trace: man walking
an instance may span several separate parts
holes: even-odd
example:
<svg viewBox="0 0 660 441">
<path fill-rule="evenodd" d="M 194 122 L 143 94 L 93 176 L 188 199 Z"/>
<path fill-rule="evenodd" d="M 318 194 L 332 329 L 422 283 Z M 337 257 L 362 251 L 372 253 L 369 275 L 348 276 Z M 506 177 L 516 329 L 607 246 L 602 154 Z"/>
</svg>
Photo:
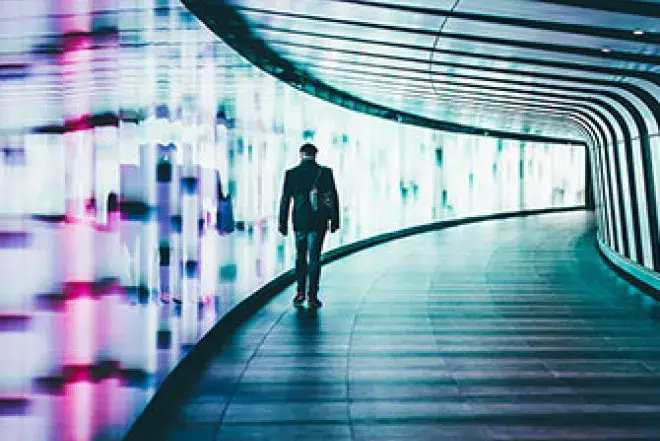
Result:
<svg viewBox="0 0 660 441">
<path fill-rule="evenodd" d="M 305 300 L 307 278 L 309 278 L 308 305 L 313 308 L 320 308 L 323 304 L 318 298 L 320 271 L 320 257 L 323 241 L 329 225 L 332 234 L 339 228 L 339 211 L 338 196 L 332 171 L 329 167 L 320 166 L 316 161 L 317 148 L 313 144 L 307 143 L 300 148 L 301 163 L 286 171 L 279 211 L 279 232 L 286 236 L 288 229 L 288 220 L 291 199 L 293 202 L 293 229 L 295 234 L 296 254 L 295 268 L 297 283 L 297 293 L 293 301 L 294 305 L 301 306 Z"/>
</svg>

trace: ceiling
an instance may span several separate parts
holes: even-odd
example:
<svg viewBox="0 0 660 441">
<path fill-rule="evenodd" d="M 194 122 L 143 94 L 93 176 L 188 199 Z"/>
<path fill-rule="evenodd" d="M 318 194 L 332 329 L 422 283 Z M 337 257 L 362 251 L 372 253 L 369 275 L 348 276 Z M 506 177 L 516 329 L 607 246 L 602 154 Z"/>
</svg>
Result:
<svg viewBox="0 0 660 441">
<path fill-rule="evenodd" d="M 660 68 L 660 1 L 502 0 L 252 0 L 182 0 L 186 5 L 225 41 L 257 65 L 301 89 L 344 106 L 411 123 L 470 133 L 503 135 L 532 135 L 560 139 L 606 140 L 610 132 L 620 135 L 622 122 L 643 118 L 647 132 L 657 133 Z M 629 136 L 639 136 L 640 129 L 633 127 Z"/>
<path fill-rule="evenodd" d="M 164 103 L 181 101 L 191 85 L 218 85 L 226 95 L 251 78 L 247 75 L 228 75 L 229 71 L 248 72 L 251 63 L 303 91 L 345 107 L 392 120 L 449 131 L 536 141 L 602 143 L 623 135 L 657 134 L 660 90 L 660 2 L 624 0 L 492 0 L 4 0 L 0 15 L 0 132 L 58 126 L 81 114 L 98 115 L 151 108 Z M 215 79 L 200 79 L 207 70 Z M 212 31 L 201 27 L 194 15 Z M 202 61 L 193 52 L 205 54 Z"/>
</svg>

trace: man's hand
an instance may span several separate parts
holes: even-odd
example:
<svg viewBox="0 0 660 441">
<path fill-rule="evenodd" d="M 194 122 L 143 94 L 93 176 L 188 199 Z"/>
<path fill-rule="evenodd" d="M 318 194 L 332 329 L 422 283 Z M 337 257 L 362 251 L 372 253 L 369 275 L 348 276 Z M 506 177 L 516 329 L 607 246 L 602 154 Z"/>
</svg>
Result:
<svg viewBox="0 0 660 441">
<path fill-rule="evenodd" d="M 287 234 L 287 230 L 286 226 L 279 225 L 278 227 L 278 231 L 284 236 L 288 235 Z"/>
</svg>

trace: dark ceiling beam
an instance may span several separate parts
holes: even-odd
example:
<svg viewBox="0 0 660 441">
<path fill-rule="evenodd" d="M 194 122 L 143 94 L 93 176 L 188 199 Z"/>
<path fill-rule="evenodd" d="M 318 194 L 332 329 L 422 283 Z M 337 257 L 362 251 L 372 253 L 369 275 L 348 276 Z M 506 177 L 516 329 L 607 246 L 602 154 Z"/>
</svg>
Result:
<svg viewBox="0 0 660 441">
<path fill-rule="evenodd" d="M 480 66 L 443 61 L 434 60 L 430 61 L 428 59 L 371 53 L 362 51 L 333 48 L 329 48 L 321 46 L 309 45 L 292 42 L 281 42 L 270 41 L 276 46 L 284 46 L 297 47 L 321 51 L 325 53 L 332 52 L 344 54 L 383 59 L 390 61 L 403 61 L 427 66 L 429 65 L 486 72 L 490 72 L 514 76 L 519 79 L 522 76 L 533 78 L 540 78 L 560 81 L 585 83 L 613 87 L 619 87 L 621 82 L 591 78 L 580 76 L 553 74 L 535 71 L 527 71 L 508 68 L 500 68 L 488 66 Z M 340 60 L 327 60 L 321 57 L 311 57 L 308 55 L 296 55 L 296 57 L 310 58 L 311 60 L 330 61 L 338 62 Z M 427 68 L 426 70 L 401 68 L 407 70 L 430 73 Z M 346 64 L 362 63 L 350 60 L 346 60 Z M 384 67 L 387 65 L 374 65 L 375 66 Z M 493 78 L 492 81 L 498 81 Z"/>
<path fill-rule="evenodd" d="M 298 89 L 346 108 L 402 123 L 420 126 L 444 131 L 525 141 L 585 145 L 585 140 L 537 135 L 488 129 L 449 122 L 421 116 L 370 102 L 329 85 L 315 78 L 285 59 L 254 33 L 247 21 L 234 8 L 223 1 L 195 0 L 181 0 L 188 8 L 217 35 L 233 48 L 256 66 Z"/>
<path fill-rule="evenodd" d="M 543 78 L 567 81 L 579 81 L 595 84 L 608 85 L 620 83 L 609 80 L 594 79 L 575 76 L 545 73 L 536 71 L 529 71 L 480 65 L 466 64 L 454 62 L 434 60 L 430 61 L 425 58 L 421 58 L 369 52 L 305 44 L 288 41 L 277 41 L 273 40 L 269 42 L 276 47 L 283 46 L 308 49 L 325 53 L 333 53 L 380 59 L 387 61 L 401 61 L 414 64 L 438 66 L 450 68 L 499 73 L 513 75 L 518 77 L 523 76 L 538 78 Z M 328 59 L 316 56 L 311 57 L 306 54 L 295 54 L 296 57 L 310 58 L 312 60 L 328 60 Z M 347 64 L 353 64 L 353 60 L 344 59 Z M 336 59 L 328 61 L 340 61 Z"/>
<path fill-rule="evenodd" d="M 538 50 L 557 53 L 577 55 L 650 64 L 660 64 L 660 56 L 655 55 L 613 50 L 605 53 L 598 49 L 569 45 L 564 45 L 532 41 L 508 39 L 447 32 L 442 32 L 441 38 L 462 41 L 468 41 L 473 43 L 511 47 Z M 323 23 L 328 23 L 388 31 L 436 37 L 438 34 L 438 30 L 417 28 L 344 19 L 332 18 L 307 14 L 277 11 L 243 6 L 236 6 L 237 11 L 250 12 L 264 15 L 277 16 Z"/>
<path fill-rule="evenodd" d="M 518 98 L 513 98 L 502 95 L 494 96 L 486 93 L 461 91 L 449 92 L 443 91 L 440 96 L 429 95 L 427 85 L 423 88 L 412 86 L 408 83 L 402 83 L 391 80 L 379 81 L 378 88 L 396 93 L 396 88 L 403 88 L 408 96 L 414 94 L 425 101 L 432 102 L 439 100 L 445 100 L 451 103 L 477 101 L 485 106 L 492 106 L 493 112 L 501 114 L 502 110 L 529 111 L 540 114 L 550 114 L 557 118 L 565 117 L 571 120 L 574 127 L 583 129 L 588 133 L 591 144 L 604 143 L 605 135 L 603 129 L 588 112 L 591 108 L 580 110 L 553 101 L 532 99 L 523 102 Z M 338 77 L 342 81 L 349 81 L 373 88 L 374 81 L 357 75 L 354 76 L 333 72 L 333 77 Z"/>
<path fill-rule="evenodd" d="M 584 76 L 578 77 L 562 74 L 553 74 L 535 71 L 527 71 L 508 68 L 500 68 L 485 66 L 463 65 L 465 64 L 433 60 L 431 61 L 425 59 L 372 53 L 360 51 L 332 48 L 288 42 L 281 44 L 297 47 L 319 50 L 356 55 L 367 57 L 403 61 L 425 65 L 441 66 L 478 71 L 491 72 L 515 76 L 516 78 L 525 77 L 546 79 L 584 84 L 592 84 L 622 90 L 635 96 L 647 106 L 652 116 L 660 127 L 660 103 L 645 89 L 634 84 L 625 82 L 590 78 Z M 457 74 L 440 72 L 442 74 L 460 76 Z M 424 72 L 418 69 L 404 69 L 412 71 Z M 498 82 L 495 78 L 488 78 L 489 81 Z M 381 65 L 373 65 L 380 68 L 387 66 Z M 529 83 L 534 86 L 540 83 Z M 351 61 L 350 64 L 361 63 Z"/>
<path fill-rule="evenodd" d="M 497 104 L 502 103 L 513 104 L 517 103 L 522 106 L 544 108 L 551 108 L 559 106 L 567 111 L 575 111 L 585 107 L 584 103 L 567 98 L 562 95 L 558 96 L 556 95 L 542 98 L 534 94 L 528 94 L 524 91 L 513 89 L 497 90 L 502 93 L 493 94 L 483 90 L 477 85 L 450 84 L 458 88 L 445 89 L 438 95 L 440 98 L 447 97 L 451 99 L 459 97 L 466 99 L 479 99 Z M 336 77 L 346 79 L 350 77 L 343 76 L 343 69 L 337 69 Z M 378 74 L 367 74 L 365 78 L 377 78 Z M 435 95 L 427 92 L 426 96 L 431 101 Z M 393 77 L 400 79 L 406 77 L 398 76 Z M 422 84 L 428 84 L 425 80 Z M 390 84 L 396 84 L 396 82 L 390 82 Z M 373 79 L 370 83 L 374 84 Z"/>
<path fill-rule="evenodd" d="M 452 106 L 450 112 L 456 114 L 475 114 L 480 117 L 489 115 L 493 119 L 503 124 L 503 128 L 510 130 L 504 121 L 518 120 L 523 121 L 543 121 L 543 127 L 549 129 L 562 128 L 564 132 L 568 131 L 566 122 L 569 117 L 574 117 L 579 114 L 573 109 L 567 107 L 562 110 L 554 106 L 543 106 L 536 104 L 522 104 L 518 102 L 468 97 L 455 96 L 451 94 L 444 94 L 439 97 L 431 97 L 426 93 L 417 92 L 408 90 L 399 92 L 396 87 L 380 85 L 378 89 L 389 93 L 393 97 L 407 98 L 426 103 L 431 111 L 438 113 Z M 369 96 L 366 86 L 363 90 L 365 96 Z M 454 108 L 460 106 L 459 111 Z"/>
<path fill-rule="evenodd" d="M 387 80 L 378 83 L 378 90 L 386 90 L 392 93 L 398 93 L 397 90 L 423 100 L 430 102 L 446 101 L 450 103 L 457 101 L 466 102 L 475 101 L 481 104 L 492 104 L 494 112 L 498 107 L 505 106 L 512 108 L 516 108 L 522 111 L 528 110 L 542 114 L 557 108 L 557 105 L 553 102 L 545 100 L 532 100 L 522 101 L 518 98 L 512 98 L 506 95 L 495 95 L 485 92 L 457 90 L 443 90 L 438 94 L 430 94 L 427 86 L 416 86 L 412 84 L 404 82 L 399 82 L 395 80 Z M 335 72 L 331 78 L 349 82 L 353 85 L 373 89 L 374 83 L 373 79 L 367 78 L 360 79 L 357 75 L 347 75 L 342 72 Z M 566 113 L 575 109 L 564 104 L 562 108 Z"/>
<path fill-rule="evenodd" d="M 491 72 L 513 76 L 517 78 L 524 77 L 545 79 L 583 84 L 590 84 L 623 90 L 639 98 L 649 109 L 660 127 L 660 103 L 646 90 L 633 84 L 617 81 L 590 78 L 583 76 L 579 77 L 561 74 L 553 74 L 535 71 L 527 71 L 508 68 L 500 68 L 485 66 L 478 66 L 434 60 L 430 62 L 426 59 L 372 53 L 361 51 L 332 48 L 288 42 L 282 44 L 290 46 L 322 51 L 348 54 L 381 59 L 403 61 L 424 65 L 430 65 L 487 72 Z M 346 60 L 351 65 L 357 62 Z M 536 85 L 541 83 L 530 83 L 530 85 Z M 493 82 L 499 81 L 493 78 Z M 309 57 L 307 54 L 302 57 Z M 445 74 L 454 75 L 448 72 Z"/>
<path fill-rule="evenodd" d="M 655 17 L 660 18 L 660 4 L 654 2 L 625 0 L 534 0 L 541 3 L 548 3 L 568 6 L 572 6 L 586 9 L 606 11 L 643 16 Z"/>
<path fill-rule="evenodd" d="M 540 66 L 566 70 L 574 70 L 609 75 L 635 77 L 648 81 L 660 86 L 660 74 L 652 71 L 642 71 L 632 68 L 603 66 L 601 65 L 550 60 L 539 57 L 531 58 L 516 56 L 505 56 L 490 53 L 486 54 L 437 48 L 433 51 L 437 54 L 444 54 L 458 57 L 521 64 L 532 66 Z M 342 41 L 379 46 L 385 49 L 396 48 L 431 53 L 432 47 L 390 41 L 386 42 L 355 37 L 327 34 L 320 32 L 302 31 L 290 29 L 279 28 L 271 25 L 255 24 L 254 28 L 294 35 L 301 35 L 316 38 Z"/>
<path fill-rule="evenodd" d="M 574 98 L 580 101 L 585 100 L 581 97 L 585 94 L 600 95 L 608 94 L 608 91 L 596 90 L 585 87 L 569 86 L 556 84 L 536 82 L 532 83 L 524 81 L 513 79 L 494 78 L 474 75 L 468 75 L 451 72 L 434 72 L 430 74 L 434 78 L 434 83 L 438 83 L 442 86 L 448 84 L 459 86 L 466 86 L 496 91 L 503 90 L 509 90 L 500 85 L 517 86 L 531 89 L 533 90 L 519 90 L 520 93 L 536 95 L 542 93 L 537 89 L 550 89 L 556 91 L 561 91 L 577 95 L 564 95 L 558 94 L 557 96 L 568 99 Z M 337 69 L 349 72 L 350 71 L 357 73 L 364 72 L 359 67 L 369 67 L 381 69 L 385 71 L 389 71 L 409 73 L 418 73 L 424 75 L 429 74 L 428 70 L 424 69 L 415 69 L 361 62 L 356 61 L 349 64 L 358 68 L 356 69 L 335 65 L 329 67 L 334 70 Z M 471 81 L 480 81 L 487 84 L 482 84 L 464 83 L 457 81 L 448 82 L 447 80 L 435 81 L 436 77 L 446 77 L 454 79 L 461 79 Z M 336 63 L 334 60 L 324 60 L 325 63 L 331 64 Z M 411 77 L 426 80 L 430 85 L 431 81 L 420 77 Z M 378 75 L 382 75 L 377 72 L 369 72 Z M 377 84 L 378 80 L 375 79 L 374 83 Z"/>
<path fill-rule="evenodd" d="M 579 24 L 536 20 L 507 16 L 490 15 L 472 12 L 464 12 L 457 9 L 452 10 L 392 3 L 385 3 L 377 1 L 363 0 L 325 0 L 334 3 L 343 3 L 359 5 L 368 7 L 414 13 L 429 16 L 445 17 L 461 19 L 477 22 L 488 23 L 542 30 L 622 40 L 651 44 L 660 44 L 660 34 L 653 32 L 646 32 L 641 35 L 632 34 L 634 29 L 629 30 Z"/>
<path fill-rule="evenodd" d="M 517 103 L 521 106 L 525 106 L 531 108 L 559 109 L 570 113 L 571 116 L 576 117 L 579 115 L 583 118 L 589 120 L 593 125 L 600 126 L 593 119 L 589 112 L 601 112 L 588 105 L 581 103 L 569 102 L 555 98 L 540 98 L 535 95 L 525 96 L 522 100 L 520 96 L 525 94 L 521 91 L 514 91 L 519 95 L 511 95 L 510 92 L 495 95 L 481 90 L 477 86 L 476 90 L 463 90 L 457 89 L 447 90 L 443 90 L 441 97 L 472 99 L 480 99 L 494 103 L 501 103 L 508 105 Z M 337 71 L 332 73 L 332 77 L 337 77 L 344 81 L 355 81 L 355 78 L 361 78 L 357 81 L 366 81 L 373 86 L 375 79 L 383 77 L 376 74 L 372 74 L 355 73 L 354 75 L 341 73 L 341 69 L 337 69 Z M 414 78 L 426 86 L 429 80 Z M 406 83 L 398 83 L 395 81 L 390 80 L 385 83 L 398 85 Z M 430 99 L 435 95 L 427 94 Z M 406 78 L 402 76 L 396 76 L 400 78 Z"/>
<path fill-rule="evenodd" d="M 501 116 L 497 114 L 497 110 L 515 110 L 519 116 L 540 115 L 551 115 L 555 120 L 565 117 L 573 109 L 569 107 L 564 107 L 564 111 L 558 111 L 554 105 L 546 105 L 531 103 L 523 103 L 519 101 L 511 100 L 494 99 L 491 97 L 484 98 L 476 95 L 463 95 L 443 92 L 441 95 L 429 95 L 428 91 L 417 87 L 407 87 L 380 83 L 377 89 L 385 91 L 393 95 L 397 95 L 402 98 L 411 98 L 431 104 L 446 103 L 450 105 L 455 104 L 467 105 L 477 108 L 481 108 L 488 107 L 494 116 Z M 358 85 L 364 92 L 374 91 L 366 82 Z M 509 112 L 506 116 L 510 116 Z"/>
<path fill-rule="evenodd" d="M 523 97 L 524 102 L 538 102 L 539 105 L 548 104 L 553 102 L 567 106 L 576 110 L 580 109 L 598 113 L 604 116 L 604 112 L 611 114 L 618 119 L 620 118 L 618 112 L 609 104 L 602 99 L 607 98 L 619 103 L 630 112 L 634 114 L 635 110 L 627 100 L 612 92 L 602 91 L 599 93 L 590 92 L 590 94 L 601 95 L 601 98 L 585 97 L 578 95 L 566 95 L 553 92 L 535 90 L 531 91 L 521 90 L 514 87 L 498 87 L 490 85 L 480 85 L 459 83 L 444 81 L 440 85 L 448 85 L 465 89 L 477 89 L 473 92 L 467 92 L 473 95 L 486 94 L 485 90 L 490 90 L 497 93 L 499 97 L 509 97 L 514 98 L 518 95 Z M 366 73 L 358 69 L 355 70 L 343 68 L 336 68 L 337 71 L 351 71 L 364 76 L 373 75 L 376 83 L 377 78 L 381 78 L 383 74 L 373 73 Z M 400 78 L 406 78 L 412 80 L 418 80 L 426 84 L 428 80 L 416 77 L 406 77 L 398 74 L 390 76 Z M 579 90 L 571 90 L 572 88 L 563 88 L 573 93 L 579 93 Z M 451 90 L 452 94 L 458 92 L 457 90 Z"/>
</svg>

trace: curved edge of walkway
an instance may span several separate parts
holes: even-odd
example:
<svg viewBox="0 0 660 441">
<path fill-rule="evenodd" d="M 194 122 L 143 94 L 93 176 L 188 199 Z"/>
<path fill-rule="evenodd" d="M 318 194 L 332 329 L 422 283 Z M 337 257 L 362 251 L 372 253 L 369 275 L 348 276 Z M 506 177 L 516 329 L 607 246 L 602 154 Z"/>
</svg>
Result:
<svg viewBox="0 0 660 441">
<path fill-rule="evenodd" d="M 293 268 L 282 273 L 259 288 L 226 313 L 198 342 L 167 376 L 145 408 L 139 415 L 125 436 L 124 441 L 140 441 L 148 439 L 158 439 L 158 432 L 165 425 L 161 423 L 170 419 L 177 407 L 174 403 L 178 403 L 188 395 L 193 382 L 187 380 L 200 375 L 213 355 L 226 343 L 234 331 L 270 300 L 283 291 L 296 280 Z M 494 220 L 552 213 L 588 210 L 585 206 L 537 209 L 506 212 L 435 221 L 373 236 L 332 249 L 322 254 L 321 260 L 322 266 L 356 252 L 384 243 L 419 234 L 465 224 Z"/>
<path fill-rule="evenodd" d="M 598 237 L 597 239 L 599 252 L 607 264 L 620 276 L 656 300 L 660 301 L 660 274 L 646 268 L 619 254 L 613 250 Z"/>
</svg>

